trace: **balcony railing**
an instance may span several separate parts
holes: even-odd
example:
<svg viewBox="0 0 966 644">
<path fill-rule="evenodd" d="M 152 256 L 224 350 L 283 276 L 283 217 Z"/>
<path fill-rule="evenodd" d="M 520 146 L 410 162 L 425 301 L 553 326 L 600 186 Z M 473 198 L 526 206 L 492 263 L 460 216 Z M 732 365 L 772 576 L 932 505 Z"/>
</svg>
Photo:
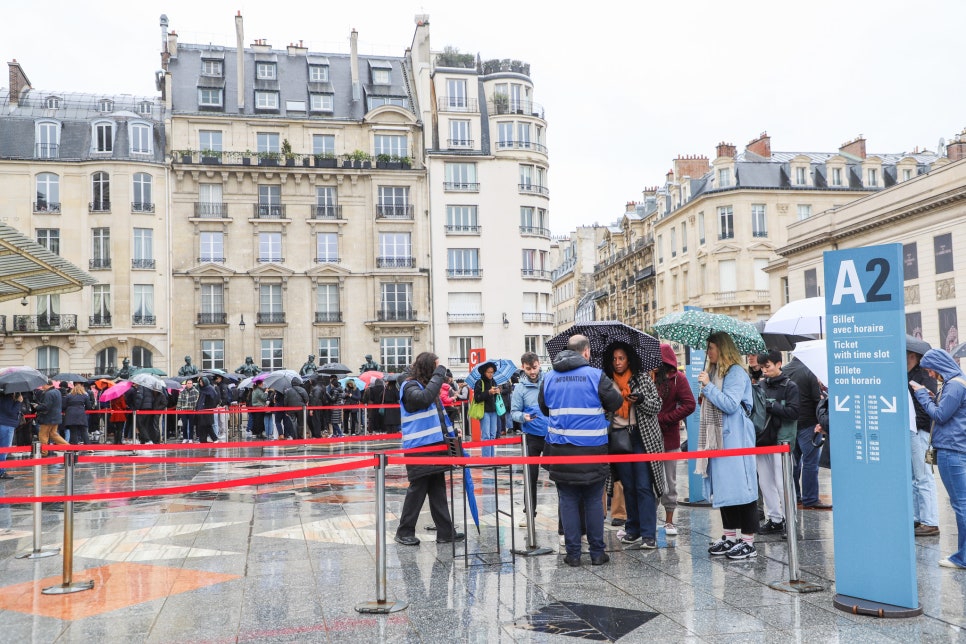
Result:
<svg viewBox="0 0 966 644">
<path fill-rule="evenodd" d="M 337 257 L 329 256 L 325 256 L 321 257 L 315 257 L 315 263 L 328 264 L 338 264 L 341 262 L 341 258 Z"/>
<path fill-rule="evenodd" d="M 506 114 L 519 114 L 532 116 L 543 119 L 544 117 L 544 108 L 540 105 L 531 101 L 519 100 L 511 100 L 505 94 L 501 97 L 493 99 L 489 102 L 492 113 L 497 115 Z"/>
<path fill-rule="evenodd" d="M 221 257 L 205 256 L 207 257 L 201 257 L 197 258 L 197 263 L 225 263 L 227 258 Z"/>
<path fill-rule="evenodd" d="M 279 264 L 284 263 L 284 258 L 277 256 L 265 256 L 257 258 L 258 263 L 277 263 Z"/>
<path fill-rule="evenodd" d="M 50 143 L 35 143 L 35 158 L 42 159 L 59 158 L 59 145 Z"/>
<path fill-rule="evenodd" d="M 443 182 L 444 190 L 454 192 L 479 192 L 480 188 L 480 184 L 471 182 Z"/>
<path fill-rule="evenodd" d="M 482 268 L 446 268 L 446 276 L 449 278 L 459 279 L 461 278 L 465 279 L 470 278 L 482 278 Z"/>
<path fill-rule="evenodd" d="M 537 194 L 545 196 L 549 196 L 549 190 L 547 187 L 529 183 L 519 183 L 519 193 Z"/>
<path fill-rule="evenodd" d="M 61 203 L 57 202 L 39 201 L 33 203 L 33 212 L 40 214 L 61 214 Z"/>
<path fill-rule="evenodd" d="M 155 213 L 155 203 L 139 202 L 131 202 L 131 209 L 133 213 Z"/>
<path fill-rule="evenodd" d="M 94 270 L 102 270 L 111 268 L 111 258 L 97 258 L 89 260 L 89 269 Z"/>
<path fill-rule="evenodd" d="M 521 273 L 522 277 L 532 279 L 550 279 L 551 275 L 550 271 L 538 269 L 529 269 L 525 268 L 521 269 Z"/>
<path fill-rule="evenodd" d="M 154 269 L 156 265 L 156 259 L 145 259 L 132 259 L 132 269 Z"/>
<path fill-rule="evenodd" d="M 132 326 L 154 326 L 156 323 L 156 316 L 152 315 L 136 314 L 132 314 Z"/>
<path fill-rule="evenodd" d="M 268 219 L 277 219 L 286 217 L 286 210 L 285 205 L 277 204 L 254 204 L 254 214 L 255 218 Z"/>
<path fill-rule="evenodd" d="M 194 216 L 197 218 L 223 218 L 227 217 L 227 203 L 198 202 L 194 202 Z"/>
<path fill-rule="evenodd" d="M 94 213 L 102 213 L 111 211 L 111 206 L 110 201 L 104 200 L 100 200 L 102 201 L 89 202 L 89 212 Z"/>
<path fill-rule="evenodd" d="M 342 220 L 342 206 L 338 205 L 316 205 L 313 210 L 312 215 L 313 219 L 318 219 Z"/>
<path fill-rule="evenodd" d="M 55 375 L 60 372 L 60 367 L 44 367 L 42 368 L 38 368 L 37 370 L 44 375 L 48 377 Z"/>
<path fill-rule="evenodd" d="M 523 322 L 538 323 L 553 323 L 553 313 L 524 312 L 522 315 Z"/>
<path fill-rule="evenodd" d="M 377 257 L 376 264 L 378 268 L 413 268 L 415 265 L 415 259 L 412 257 Z"/>
<path fill-rule="evenodd" d="M 551 238 L 551 231 L 547 228 L 531 226 L 520 226 L 520 233 L 524 235 L 538 236 L 547 238 Z"/>
<path fill-rule="evenodd" d="M 322 323 L 342 323 L 342 312 L 323 312 L 315 311 L 315 323 L 319 324 Z"/>
<path fill-rule="evenodd" d="M 256 324 L 285 324 L 285 312 L 274 312 L 268 313 L 258 312 L 256 315 Z"/>
<path fill-rule="evenodd" d="M 411 309 L 382 309 L 377 312 L 377 319 L 380 321 L 412 321 L 416 319 L 416 311 Z"/>
<path fill-rule="evenodd" d="M 448 357 L 448 366 L 452 367 L 455 366 L 459 366 L 468 364 L 468 358 L 464 357 Z"/>
<path fill-rule="evenodd" d="M 377 218 L 399 219 L 414 219 L 414 207 L 410 204 L 404 205 L 376 204 L 376 214 Z"/>
<path fill-rule="evenodd" d="M 447 144 L 449 149 L 465 149 L 474 147 L 474 140 L 470 139 L 447 139 Z"/>
<path fill-rule="evenodd" d="M 723 292 L 714 292 L 715 302 L 737 302 L 737 296 L 736 292 L 732 291 L 727 291 Z"/>
<path fill-rule="evenodd" d="M 754 230 L 752 233 L 753 238 L 767 238 L 768 236 L 767 230 Z"/>
<path fill-rule="evenodd" d="M 474 98 L 470 98 L 459 96 L 444 96 L 438 98 L 438 110 L 449 112 L 479 112 L 478 100 Z"/>
<path fill-rule="evenodd" d="M 497 141 L 497 150 L 504 150 L 513 149 L 532 150 L 543 154 L 547 154 L 547 147 L 542 144 L 529 141 L 516 141 L 506 140 L 506 141 Z"/>
<path fill-rule="evenodd" d="M 197 314 L 197 325 L 223 325 L 227 324 L 227 313 L 222 312 L 218 313 L 201 313 Z"/>
<path fill-rule="evenodd" d="M 53 314 L 51 315 L 17 315 L 13 316 L 13 332 L 60 332 L 77 331 L 77 316 L 73 314 Z"/>
<path fill-rule="evenodd" d="M 456 324 L 463 323 L 482 323 L 484 320 L 484 313 L 447 313 L 447 322 Z"/>
<path fill-rule="evenodd" d="M 112 327 L 112 316 L 109 314 L 97 314 L 89 316 L 89 327 Z"/>
<path fill-rule="evenodd" d="M 477 225 L 446 225 L 445 230 L 447 234 L 480 234 L 481 230 L 481 226 Z"/>
</svg>

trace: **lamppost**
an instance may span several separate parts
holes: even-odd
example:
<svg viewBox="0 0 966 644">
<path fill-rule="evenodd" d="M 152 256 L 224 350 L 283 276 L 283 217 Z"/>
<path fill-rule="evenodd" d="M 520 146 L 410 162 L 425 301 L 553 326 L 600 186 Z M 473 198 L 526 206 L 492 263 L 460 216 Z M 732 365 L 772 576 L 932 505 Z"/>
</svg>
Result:
<svg viewBox="0 0 966 644">
<path fill-rule="evenodd" d="M 244 342 L 246 323 L 244 318 L 244 314 L 242 314 L 238 326 L 239 330 L 241 334 L 241 340 L 242 354 L 245 355 L 244 347 L 245 341 Z"/>
</svg>

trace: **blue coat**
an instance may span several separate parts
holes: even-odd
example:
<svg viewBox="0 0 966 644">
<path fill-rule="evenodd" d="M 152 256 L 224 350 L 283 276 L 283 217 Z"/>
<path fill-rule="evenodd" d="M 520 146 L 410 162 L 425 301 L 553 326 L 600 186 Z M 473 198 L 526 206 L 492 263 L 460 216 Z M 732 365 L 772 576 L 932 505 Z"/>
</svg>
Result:
<svg viewBox="0 0 966 644">
<path fill-rule="evenodd" d="M 947 449 L 966 453 L 966 388 L 960 380 L 964 378 L 964 373 L 948 353 L 940 349 L 933 349 L 926 352 L 919 364 L 925 369 L 931 369 L 943 377 L 944 382 L 937 406 L 926 389 L 918 389 L 915 393 L 916 400 L 921 404 L 926 413 L 934 422 L 932 438 L 932 446 L 938 449 Z"/>
<path fill-rule="evenodd" d="M 720 390 L 711 382 L 702 391 L 705 398 L 722 411 L 722 429 L 723 449 L 743 448 L 754 448 L 756 444 L 756 434 L 754 426 L 744 409 L 750 409 L 752 404 L 751 380 L 745 370 L 737 365 L 728 370 Z M 753 454 L 745 456 L 714 458 L 709 460 L 707 471 L 709 475 L 704 480 L 704 498 L 710 498 L 715 508 L 745 504 L 758 500 L 758 490 L 756 460 Z"/>
<path fill-rule="evenodd" d="M 511 400 L 511 420 L 521 423 L 523 432 L 533 435 L 543 437 L 547 435 L 548 420 L 541 412 L 539 406 L 539 391 L 543 379 L 542 374 L 536 383 L 532 382 L 525 375 L 514 387 Z M 529 413 L 533 419 L 526 423 L 524 416 Z"/>
</svg>

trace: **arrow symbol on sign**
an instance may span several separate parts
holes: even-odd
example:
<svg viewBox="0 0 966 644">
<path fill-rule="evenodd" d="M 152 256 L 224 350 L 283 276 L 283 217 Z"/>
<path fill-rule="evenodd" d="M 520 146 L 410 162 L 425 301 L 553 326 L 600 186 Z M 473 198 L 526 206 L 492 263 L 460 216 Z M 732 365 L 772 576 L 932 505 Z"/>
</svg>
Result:
<svg viewBox="0 0 966 644">
<path fill-rule="evenodd" d="M 897 401 L 896 397 L 891 397 L 891 403 L 884 395 L 879 397 L 882 402 L 884 406 L 883 413 L 897 413 Z"/>
<path fill-rule="evenodd" d="M 852 410 L 844 405 L 850 400 L 850 396 L 846 396 L 842 399 L 839 398 L 839 396 L 835 396 L 835 411 L 840 412 L 848 412 Z"/>
</svg>

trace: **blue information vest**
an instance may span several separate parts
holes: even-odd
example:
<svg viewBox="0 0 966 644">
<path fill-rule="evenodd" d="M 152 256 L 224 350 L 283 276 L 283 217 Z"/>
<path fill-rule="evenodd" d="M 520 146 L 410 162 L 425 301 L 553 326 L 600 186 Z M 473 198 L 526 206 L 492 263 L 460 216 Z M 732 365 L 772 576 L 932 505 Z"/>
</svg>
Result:
<svg viewBox="0 0 966 644">
<path fill-rule="evenodd" d="M 550 412 L 547 442 L 553 444 L 568 444 L 591 447 L 608 444 L 608 423 L 598 395 L 598 389 L 602 373 L 601 370 L 588 366 L 583 366 L 573 370 L 564 372 L 551 371 L 544 377 L 544 401 Z"/>
<path fill-rule="evenodd" d="M 402 437 L 402 448 L 406 449 L 441 443 L 444 439 L 443 431 L 439 422 L 439 414 L 435 403 L 423 410 L 415 412 L 408 412 L 402 401 L 405 387 L 414 384 L 425 389 L 418 381 L 413 380 L 405 382 L 400 391 L 401 427 Z M 443 414 L 448 429 L 452 425 L 447 415 Z"/>
</svg>

